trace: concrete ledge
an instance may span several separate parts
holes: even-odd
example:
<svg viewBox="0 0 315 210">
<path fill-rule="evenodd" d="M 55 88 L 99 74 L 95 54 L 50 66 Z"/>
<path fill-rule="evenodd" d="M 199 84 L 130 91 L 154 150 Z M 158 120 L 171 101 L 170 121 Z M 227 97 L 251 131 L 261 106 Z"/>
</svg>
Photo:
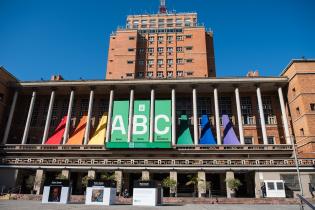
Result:
<svg viewBox="0 0 315 210">
<path fill-rule="evenodd" d="M 162 201 L 166 204 L 176 204 L 180 205 L 189 204 L 259 204 L 280 205 L 295 205 L 299 204 L 299 199 L 295 198 L 203 198 L 181 197 L 165 197 Z M 22 194 L 18 195 L 13 193 L 10 198 L 12 200 L 32 200 L 41 201 L 42 196 L 40 195 Z M 84 203 L 85 199 L 84 195 L 71 195 L 70 200 L 71 203 Z M 118 204 L 132 204 L 132 198 L 128 198 L 118 197 Z M 314 204 L 315 199 L 307 199 Z"/>
</svg>

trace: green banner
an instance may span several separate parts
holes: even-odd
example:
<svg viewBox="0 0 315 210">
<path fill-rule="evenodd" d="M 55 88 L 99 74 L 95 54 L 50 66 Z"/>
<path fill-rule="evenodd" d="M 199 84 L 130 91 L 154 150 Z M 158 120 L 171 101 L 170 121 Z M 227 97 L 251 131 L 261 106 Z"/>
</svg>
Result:
<svg viewBox="0 0 315 210">
<path fill-rule="evenodd" d="M 171 100 L 155 100 L 155 121 L 154 126 L 155 124 L 154 131 L 154 142 L 171 142 Z"/>
<path fill-rule="evenodd" d="M 129 101 L 127 100 L 115 100 L 113 106 L 112 124 L 111 127 L 111 142 L 127 142 L 128 140 L 128 125 L 129 105 Z"/>
<path fill-rule="evenodd" d="M 132 140 L 132 142 L 149 142 L 150 120 L 150 101 L 148 100 L 135 100 L 134 105 L 133 125 Z"/>
</svg>

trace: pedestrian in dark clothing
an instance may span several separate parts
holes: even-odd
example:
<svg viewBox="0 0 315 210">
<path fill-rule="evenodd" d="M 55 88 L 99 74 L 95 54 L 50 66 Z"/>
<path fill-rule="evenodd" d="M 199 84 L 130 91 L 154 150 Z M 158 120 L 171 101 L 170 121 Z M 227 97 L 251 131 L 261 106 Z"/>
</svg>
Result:
<svg viewBox="0 0 315 210">
<path fill-rule="evenodd" d="M 265 183 L 262 183 L 261 190 L 263 198 L 267 197 L 266 196 L 266 188 Z"/>
<path fill-rule="evenodd" d="M 309 183 L 309 189 L 310 193 L 312 196 L 313 199 L 314 197 L 314 193 L 313 192 L 315 191 L 315 187 L 311 184 L 313 183 Z"/>
</svg>

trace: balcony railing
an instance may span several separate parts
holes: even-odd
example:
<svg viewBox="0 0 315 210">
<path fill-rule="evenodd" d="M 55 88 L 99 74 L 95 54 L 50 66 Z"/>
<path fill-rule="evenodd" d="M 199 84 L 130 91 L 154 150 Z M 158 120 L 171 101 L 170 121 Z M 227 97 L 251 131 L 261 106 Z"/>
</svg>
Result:
<svg viewBox="0 0 315 210">
<path fill-rule="evenodd" d="M 268 116 L 266 120 L 266 124 L 271 125 L 276 125 L 277 123 L 277 121 L 276 116 Z"/>
<path fill-rule="evenodd" d="M 255 116 L 242 116 L 242 119 L 243 125 L 256 125 L 256 120 Z"/>
<path fill-rule="evenodd" d="M 182 150 L 190 150 L 194 149 L 199 150 L 252 150 L 285 150 L 287 151 L 292 150 L 292 145 L 279 144 L 265 145 L 260 144 L 254 145 L 255 144 L 251 145 L 176 145 L 172 148 Z M 41 150 L 45 151 L 64 150 L 90 150 L 88 151 L 95 150 L 107 150 L 104 145 L 51 145 L 31 144 L 9 144 L 0 146 L 0 149 L 6 151 L 28 151 Z"/>
</svg>

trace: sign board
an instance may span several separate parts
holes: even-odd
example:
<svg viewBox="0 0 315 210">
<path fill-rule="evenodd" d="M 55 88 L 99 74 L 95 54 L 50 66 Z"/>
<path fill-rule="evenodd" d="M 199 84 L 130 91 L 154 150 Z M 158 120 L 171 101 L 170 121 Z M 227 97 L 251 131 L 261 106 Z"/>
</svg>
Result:
<svg viewBox="0 0 315 210">
<path fill-rule="evenodd" d="M 134 108 L 132 136 L 132 141 L 135 142 L 149 142 L 150 124 L 150 101 L 148 100 L 135 100 L 134 104 Z"/>
<path fill-rule="evenodd" d="M 57 203 L 64 204 L 68 203 L 70 191 L 69 182 L 68 180 L 53 180 L 47 183 L 46 181 L 44 188 L 42 199 L 42 203 Z"/>
<path fill-rule="evenodd" d="M 171 142 L 171 100 L 155 100 L 155 107 L 154 134 L 154 141 L 157 142 Z"/>
<path fill-rule="evenodd" d="M 88 182 L 88 186 L 86 190 L 86 195 L 85 204 L 90 205 L 111 205 L 115 203 L 116 195 L 116 190 L 115 183 L 110 181 L 96 180 L 89 180 Z"/>
<path fill-rule="evenodd" d="M 155 104 L 154 113 L 154 129 L 153 142 L 150 142 L 149 138 L 150 134 L 150 100 L 135 100 L 133 108 L 132 132 L 131 141 L 128 143 L 129 100 L 115 100 L 113 104 L 113 111 L 111 123 L 111 136 L 110 140 L 106 143 L 106 147 L 110 149 L 133 148 L 172 148 L 171 141 L 171 100 L 164 100 L 158 99 L 154 102 Z"/>
<path fill-rule="evenodd" d="M 135 181 L 134 183 L 133 196 L 133 205 L 140 206 L 157 206 L 157 205 L 162 203 L 162 197 L 163 193 L 161 189 L 161 188 L 156 181 Z"/>
<path fill-rule="evenodd" d="M 158 196 L 158 189 L 156 188 L 134 188 L 133 191 L 133 205 L 138 206 L 157 206 Z"/>
<path fill-rule="evenodd" d="M 111 142 L 127 142 L 128 134 L 128 126 L 129 106 L 129 101 L 127 100 L 115 100 L 113 106 L 113 110 L 111 130 Z"/>
<path fill-rule="evenodd" d="M 110 188 L 102 186 L 95 186 L 91 187 L 87 187 L 86 191 L 86 195 L 85 204 L 90 205 L 111 205 L 115 204 L 116 196 L 116 188 Z"/>
</svg>

